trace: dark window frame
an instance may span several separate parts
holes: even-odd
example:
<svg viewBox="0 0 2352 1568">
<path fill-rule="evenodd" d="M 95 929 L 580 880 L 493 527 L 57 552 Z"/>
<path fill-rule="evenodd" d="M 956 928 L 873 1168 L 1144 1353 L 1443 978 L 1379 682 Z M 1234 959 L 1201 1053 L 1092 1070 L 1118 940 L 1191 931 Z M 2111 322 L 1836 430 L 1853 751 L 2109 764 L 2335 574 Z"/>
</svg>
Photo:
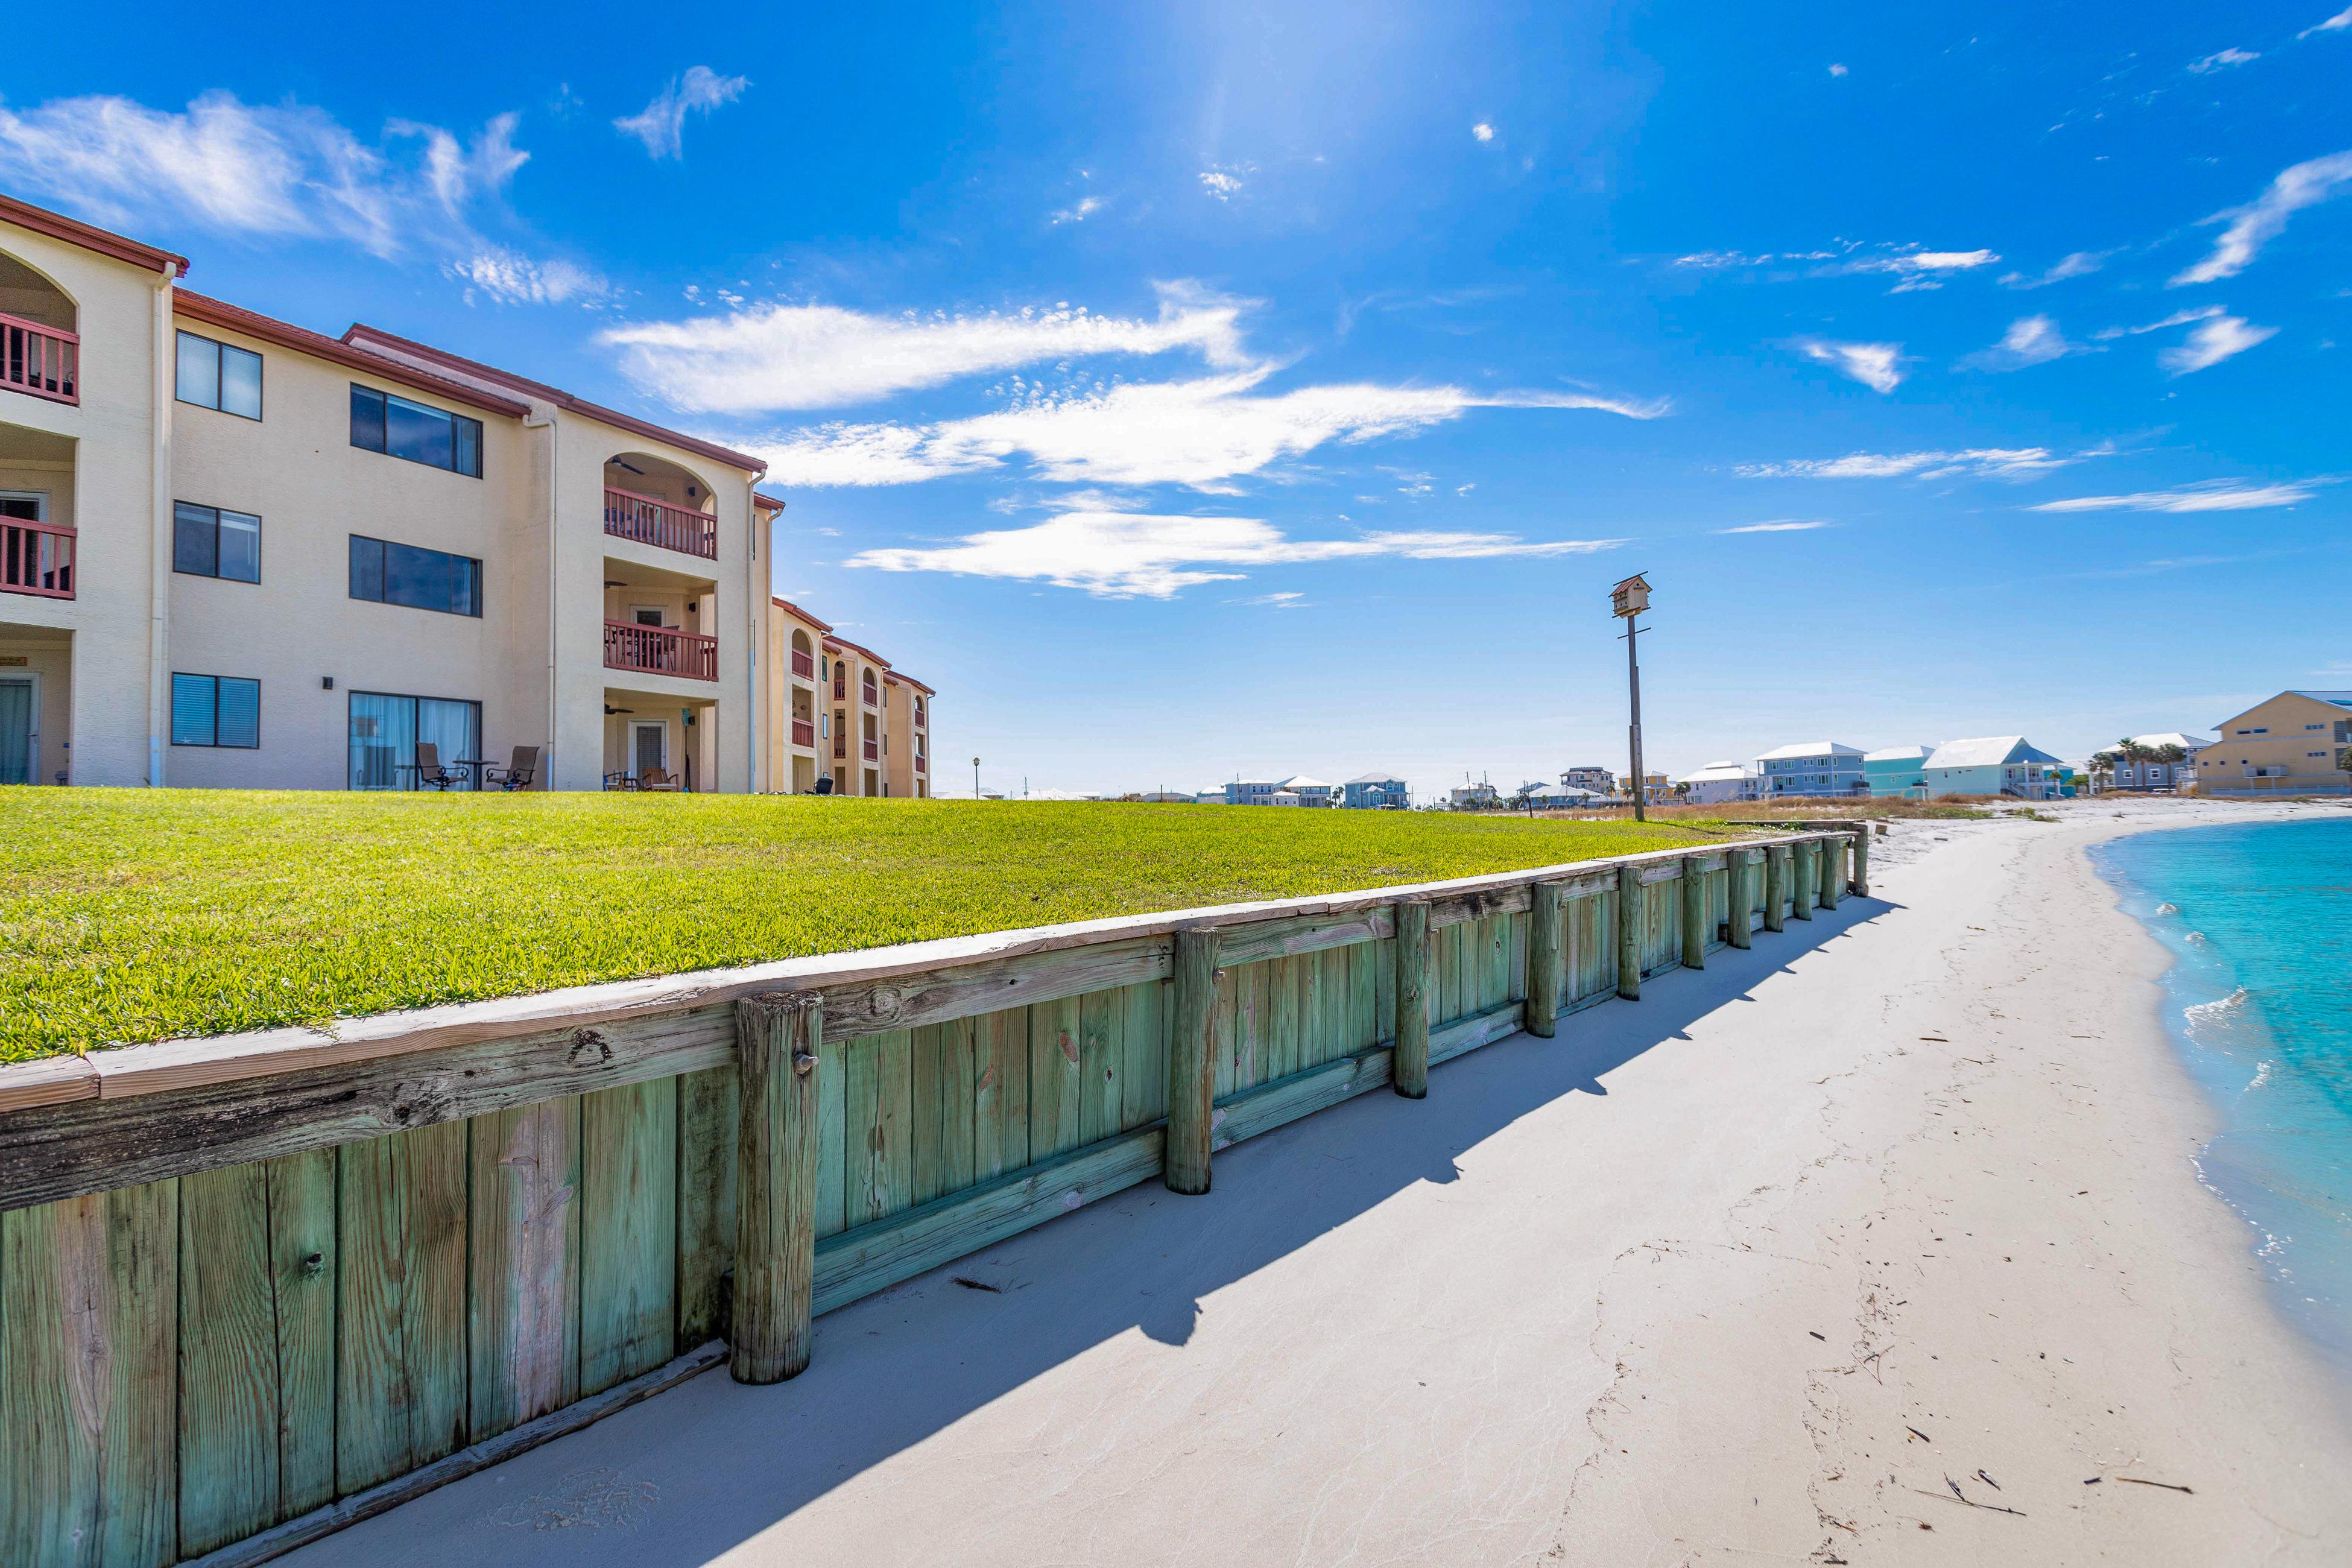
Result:
<svg viewBox="0 0 2352 1568">
<path fill-rule="evenodd" d="M 350 598 L 358 601 L 482 619 L 486 577 L 483 560 L 453 552 L 354 533 L 349 535 L 347 591 Z M 470 608 L 453 608 L 441 605 L 415 602 L 389 596 L 394 576 L 391 552 L 403 551 L 447 562 L 463 563 L 470 568 Z M 362 546 L 375 546 L 373 574 L 374 593 L 362 592 Z"/>
<path fill-rule="evenodd" d="M 266 409 L 265 358 L 261 353 L 180 328 L 175 328 L 173 370 L 174 401 L 258 423 L 263 422 Z M 207 345 L 213 352 L 214 369 L 213 384 L 214 401 L 207 403 L 185 395 L 181 387 L 180 364 L 182 339 Z M 224 405 L 222 394 L 223 370 L 227 353 L 242 354 L 253 361 L 255 367 L 255 410 L 250 414 Z"/>
<path fill-rule="evenodd" d="M 483 478 L 484 422 L 359 383 L 350 384 L 350 444 L 355 449 L 371 451 L 478 480 Z M 447 422 L 449 460 L 446 463 L 393 449 L 392 423 L 394 403 L 415 414 Z M 463 466 L 462 458 L 470 454 L 472 468 Z"/>
<path fill-rule="evenodd" d="M 175 499 L 173 502 L 173 573 L 258 585 L 261 581 L 262 517 L 209 504 L 184 501 Z M 255 538 L 254 576 L 247 578 L 225 574 L 220 572 L 219 531 L 223 514 L 253 521 Z M 213 531 L 212 571 L 201 571 L 180 564 L 179 547 L 180 510 L 184 509 L 212 513 L 211 526 Z"/>
<path fill-rule="evenodd" d="M 258 750 L 260 746 L 260 679 L 228 677 L 175 670 L 172 673 L 171 709 L 169 718 L 170 745 L 187 748 Z M 182 681 L 205 681 L 212 683 L 212 740 L 180 740 L 180 710 L 179 696 Z M 221 689 L 224 682 L 250 687 L 253 692 L 253 739 L 248 742 L 220 740 Z"/>
</svg>

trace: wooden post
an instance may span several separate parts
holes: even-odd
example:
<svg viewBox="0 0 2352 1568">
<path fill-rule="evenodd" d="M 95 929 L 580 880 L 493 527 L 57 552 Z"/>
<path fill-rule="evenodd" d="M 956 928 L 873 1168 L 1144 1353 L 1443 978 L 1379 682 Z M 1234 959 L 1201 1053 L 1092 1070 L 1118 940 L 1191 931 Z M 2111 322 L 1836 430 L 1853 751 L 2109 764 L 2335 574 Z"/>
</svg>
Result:
<svg viewBox="0 0 2352 1568">
<path fill-rule="evenodd" d="M 1843 889 L 1843 856 L 1845 841 L 1842 837 L 1821 840 L 1817 846 L 1820 858 L 1819 889 L 1820 901 L 1823 908 L 1834 910 L 1840 901 Z"/>
<path fill-rule="evenodd" d="M 1643 894 L 1638 868 L 1622 864 L 1618 870 L 1617 926 L 1618 967 L 1617 994 L 1624 999 L 1639 999 L 1642 975 Z"/>
<path fill-rule="evenodd" d="M 1545 1038 L 1556 1036 L 1561 973 L 1561 889 L 1557 884 L 1538 883 L 1532 886 L 1526 952 L 1525 1010 L 1523 1026 L 1528 1033 Z"/>
<path fill-rule="evenodd" d="M 1866 822 L 1856 829 L 1853 839 L 1853 853 L 1852 891 L 1858 897 L 1869 896 L 1868 875 L 1868 851 L 1871 828 Z"/>
<path fill-rule="evenodd" d="M 1426 1096 L 1429 1067 L 1429 1023 L 1426 998 L 1429 905 L 1425 900 L 1406 900 L 1394 907 L 1394 1002 L 1396 1041 L 1392 1058 L 1392 1089 L 1402 1097 L 1418 1100 Z"/>
<path fill-rule="evenodd" d="M 1790 847 L 1785 844 L 1770 844 L 1764 848 L 1765 879 L 1764 925 L 1767 931 L 1779 932 L 1784 929 L 1785 907 L 1789 898 L 1790 858 Z"/>
<path fill-rule="evenodd" d="M 736 1382 L 771 1384 L 802 1373 L 810 1360 L 819 1132 L 817 1070 L 822 1034 L 822 998 L 814 991 L 741 997 L 737 1004 L 739 1094 L 737 1215 L 730 1371 Z"/>
<path fill-rule="evenodd" d="M 1704 969 L 1708 906 L 1704 856 L 1695 855 L 1684 858 L 1680 865 L 1681 963 L 1685 968 Z"/>
<path fill-rule="evenodd" d="M 1177 931 L 1174 937 L 1174 1027 L 1169 1045 L 1169 1110 L 1162 1179 L 1170 1191 L 1187 1195 L 1209 1193 L 1215 1062 L 1214 1040 L 1220 937 L 1214 928 Z"/>
<path fill-rule="evenodd" d="M 1811 841 L 1801 841 L 1791 846 L 1790 914 L 1795 919 L 1808 921 L 1811 919 L 1815 855 Z"/>
<path fill-rule="evenodd" d="M 1727 941 L 1732 949 L 1748 949 L 1751 945 L 1752 896 L 1750 890 L 1748 850 L 1736 847 L 1727 851 Z"/>
</svg>

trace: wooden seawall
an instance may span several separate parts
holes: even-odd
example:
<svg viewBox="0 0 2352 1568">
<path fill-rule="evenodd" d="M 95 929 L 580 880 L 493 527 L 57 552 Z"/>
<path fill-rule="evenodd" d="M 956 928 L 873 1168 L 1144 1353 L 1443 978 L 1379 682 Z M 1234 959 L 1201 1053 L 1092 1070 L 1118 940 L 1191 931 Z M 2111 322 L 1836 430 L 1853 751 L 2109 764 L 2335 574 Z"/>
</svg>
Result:
<svg viewBox="0 0 2352 1568">
<path fill-rule="evenodd" d="M 1646 981 L 1866 888 L 1866 837 L 1842 827 L 1436 884 L 1046 928 L 218 1039 L 173 1042 L 0 1069 L 0 1563 L 17 1568 L 257 1563 L 726 1362 L 747 1383 L 790 1377 L 811 1354 L 812 1318 L 1142 1181 L 1207 1191 L 1218 1150 L 1372 1089 L 1433 1093 L 1427 1068 L 1520 1030 L 1549 1037 L 1573 1013 L 1640 992 Z"/>
</svg>

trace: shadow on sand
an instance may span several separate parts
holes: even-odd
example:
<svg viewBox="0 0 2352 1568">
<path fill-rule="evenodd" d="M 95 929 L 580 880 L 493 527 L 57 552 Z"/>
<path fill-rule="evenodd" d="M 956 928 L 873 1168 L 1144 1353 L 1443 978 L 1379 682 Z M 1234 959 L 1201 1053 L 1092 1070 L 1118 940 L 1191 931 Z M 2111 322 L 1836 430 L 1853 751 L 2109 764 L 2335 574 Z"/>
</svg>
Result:
<svg viewBox="0 0 2352 1568">
<path fill-rule="evenodd" d="M 1430 1096 L 1419 1103 L 1375 1091 L 1217 1154 L 1213 1194 L 1186 1199 L 1150 1182 L 818 1320 L 812 1368 L 795 1381 L 766 1389 L 734 1385 L 722 1369 L 280 1560 L 307 1565 L 432 1562 L 438 1568 L 624 1561 L 633 1568 L 678 1568 L 719 1556 L 872 1466 L 926 1439 L 1031 1379 L 1131 1329 L 1177 1347 L 1191 1338 L 1202 1300 L 1423 1182 L 1453 1183 L 1458 1156 L 1533 1110 L 1567 1095 L 1607 1096 L 1607 1074 L 1721 1008 L 1752 1001 L 1751 989 L 1797 959 L 1899 905 L 1852 897 L 1780 933 L 1757 932 L 1752 949 L 1710 953 L 1706 969 L 1653 976 L 1638 1005 L 1603 1005 L 1565 1019 L 1551 1041 L 1518 1034 L 1433 1069 Z M 629 1530 L 529 1529 L 547 1510 L 583 1510 L 641 1526 Z M 998 1288 L 994 1292 L 958 1286 L 956 1275 Z M 571 1494 L 617 1485 L 618 1498 Z"/>
</svg>

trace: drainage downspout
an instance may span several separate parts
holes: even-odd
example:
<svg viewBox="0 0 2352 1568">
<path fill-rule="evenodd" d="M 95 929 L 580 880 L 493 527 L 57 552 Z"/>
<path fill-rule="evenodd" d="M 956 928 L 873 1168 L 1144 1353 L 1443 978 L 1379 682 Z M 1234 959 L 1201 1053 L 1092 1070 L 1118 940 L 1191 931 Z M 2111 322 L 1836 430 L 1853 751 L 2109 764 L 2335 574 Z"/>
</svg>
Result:
<svg viewBox="0 0 2352 1568">
<path fill-rule="evenodd" d="M 558 462 L 560 437 L 552 411 L 543 416 L 535 412 L 523 417 L 524 428 L 544 428 L 547 432 L 547 473 L 548 608 L 547 742 L 541 763 L 539 789 L 554 789 L 556 774 L 555 742 L 558 718 L 558 613 L 561 568 L 558 531 Z"/>
<path fill-rule="evenodd" d="M 762 514 L 757 503 L 757 475 L 746 480 L 751 601 L 748 671 L 750 681 L 750 743 L 748 790 L 755 795 L 759 790 L 761 761 L 761 721 L 764 717 L 764 695 L 760 678 L 760 647 L 766 628 L 769 594 L 763 590 L 760 567 L 760 536 Z"/>
<path fill-rule="evenodd" d="M 171 432 L 175 356 L 173 302 L 176 264 L 165 262 L 152 286 L 154 353 L 152 401 L 150 636 L 147 702 L 148 786 L 162 787 L 165 782 L 165 749 L 169 708 L 168 641 L 172 511 L 172 455 Z"/>
</svg>

